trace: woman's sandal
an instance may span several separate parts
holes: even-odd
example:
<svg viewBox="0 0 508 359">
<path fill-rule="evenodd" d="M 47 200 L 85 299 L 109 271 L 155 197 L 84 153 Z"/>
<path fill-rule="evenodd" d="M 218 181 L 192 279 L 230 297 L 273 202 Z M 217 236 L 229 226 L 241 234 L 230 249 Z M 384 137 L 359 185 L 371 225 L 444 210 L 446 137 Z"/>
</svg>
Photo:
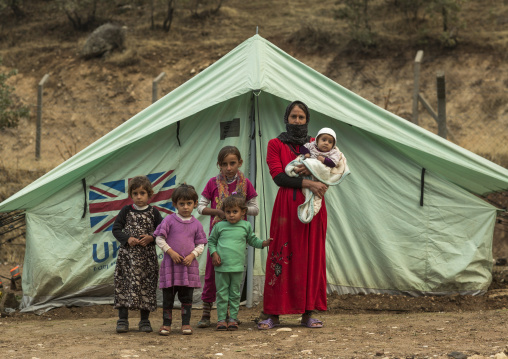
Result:
<svg viewBox="0 0 508 359">
<path fill-rule="evenodd" d="M 323 326 L 323 322 L 315 318 L 309 317 L 306 322 L 302 318 L 301 325 L 306 327 L 309 328 L 322 328 Z"/>
<path fill-rule="evenodd" d="M 159 335 L 166 336 L 170 335 L 171 331 L 171 327 L 169 326 L 161 326 L 159 330 Z"/>
<path fill-rule="evenodd" d="M 230 318 L 228 321 L 227 328 L 227 330 L 231 331 L 235 331 L 239 329 L 238 328 L 239 324 L 240 324 L 238 320 L 235 320 Z"/>
<path fill-rule="evenodd" d="M 190 325 L 182 325 L 181 330 L 182 334 L 185 335 L 191 335 L 193 333 L 192 329 Z"/>
<path fill-rule="evenodd" d="M 275 323 L 272 318 L 269 318 L 258 322 L 257 325 L 258 329 L 261 330 L 266 330 L 274 328 L 276 326 L 280 325 L 279 323 Z"/>
<path fill-rule="evenodd" d="M 226 321 L 219 321 L 217 324 L 216 330 L 219 331 L 227 331 L 228 329 L 228 325 Z"/>
</svg>

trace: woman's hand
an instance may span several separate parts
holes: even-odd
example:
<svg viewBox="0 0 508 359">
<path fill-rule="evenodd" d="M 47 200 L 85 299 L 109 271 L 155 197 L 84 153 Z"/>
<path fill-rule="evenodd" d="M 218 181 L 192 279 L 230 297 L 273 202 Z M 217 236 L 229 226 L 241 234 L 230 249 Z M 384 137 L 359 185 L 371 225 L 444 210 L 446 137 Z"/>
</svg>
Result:
<svg viewBox="0 0 508 359">
<path fill-rule="evenodd" d="M 303 165 L 298 165 L 294 167 L 294 172 L 300 176 L 310 176 L 311 174 L 311 173 L 307 168 L 307 167 L 302 164 Z"/>
<path fill-rule="evenodd" d="M 322 183 L 322 182 L 309 180 L 307 179 L 303 179 L 302 183 L 302 187 L 307 188 L 313 192 L 313 194 L 319 198 L 322 198 L 325 194 L 328 188 L 328 186 Z"/>
</svg>

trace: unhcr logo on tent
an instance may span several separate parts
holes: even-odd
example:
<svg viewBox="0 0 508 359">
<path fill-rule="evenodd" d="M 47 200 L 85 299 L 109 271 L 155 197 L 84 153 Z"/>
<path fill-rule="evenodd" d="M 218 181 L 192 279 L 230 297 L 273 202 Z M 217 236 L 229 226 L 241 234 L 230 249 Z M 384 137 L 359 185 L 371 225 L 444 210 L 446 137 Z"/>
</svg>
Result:
<svg viewBox="0 0 508 359">
<path fill-rule="evenodd" d="M 112 242 L 103 242 L 103 254 L 100 259 L 98 252 L 101 248 L 100 249 L 100 244 L 93 244 L 93 258 L 94 262 L 99 263 L 104 263 L 104 264 L 98 266 L 94 266 L 94 271 L 100 270 L 107 269 L 116 265 L 116 259 L 120 245 L 116 240 Z M 163 258 L 163 254 L 158 252 L 158 258 L 160 262 Z M 110 257 L 114 260 L 110 263 L 105 263 L 103 262 L 107 261 Z M 110 255 L 110 245 L 111 247 L 111 256 Z"/>
<path fill-rule="evenodd" d="M 125 206 L 133 203 L 127 192 L 129 178 L 105 182 L 89 186 L 88 192 L 90 219 L 90 226 L 94 234 L 111 231 L 118 212 Z M 175 170 L 171 170 L 164 172 L 158 172 L 147 175 L 151 182 L 154 190 L 154 196 L 150 199 L 150 204 L 159 210 L 162 215 L 174 213 L 175 209 L 172 203 L 171 198 L 176 182 L 176 176 L 171 176 Z"/>
</svg>

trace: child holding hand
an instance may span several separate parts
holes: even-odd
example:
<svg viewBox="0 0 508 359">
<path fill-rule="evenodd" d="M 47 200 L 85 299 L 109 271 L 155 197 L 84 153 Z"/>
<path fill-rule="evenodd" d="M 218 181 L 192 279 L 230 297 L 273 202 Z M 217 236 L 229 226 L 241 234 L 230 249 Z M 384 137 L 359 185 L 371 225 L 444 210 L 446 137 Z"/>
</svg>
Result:
<svg viewBox="0 0 508 359">
<path fill-rule="evenodd" d="M 163 219 L 158 210 L 147 203 L 153 194 L 152 184 L 146 176 L 136 176 L 129 181 L 128 193 L 133 203 L 122 208 L 115 220 L 112 231 L 113 235 L 121 244 L 118 253 L 114 277 L 115 290 L 114 307 L 119 310 L 119 317 L 116 328 L 117 333 L 124 333 L 129 331 L 128 310 L 140 310 L 141 318 L 138 329 L 142 332 L 153 332 L 149 319 L 149 313 L 157 308 L 156 294 L 158 271 L 158 263 L 154 240 L 153 232 Z"/>
<path fill-rule="evenodd" d="M 262 248 L 268 246 L 271 239 L 263 241 L 256 237 L 249 222 L 243 220 L 248 208 L 242 195 L 234 194 L 225 199 L 222 205 L 222 209 L 225 213 L 226 221 L 221 221 L 214 226 L 208 241 L 209 250 L 215 270 L 215 283 L 217 290 L 216 294 L 217 300 L 217 314 L 218 320 L 216 329 L 220 331 L 227 330 L 237 330 L 239 322 L 237 318 L 240 304 L 241 288 L 246 258 L 246 243 L 256 248 Z M 230 314 L 229 320 L 226 323 L 226 319 L 228 312 L 228 303 Z"/>
<path fill-rule="evenodd" d="M 203 191 L 199 200 L 197 210 L 199 214 L 211 216 L 210 221 L 210 233 L 215 225 L 224 219 L 225 215 L 221 208 L 224 200 L 234 192 L 241 196 L 245 200 L 247 208 L 246 214 L 243 218 L 245 220 L 247 215 L 256 216 L 259 212 L 257 201 L 257 194 L 251 182 L 244 175 L 240 170 L 243 162 L 240 152 L 236 146 L 225 146 L 219 152 L 217 159 L 217 165 L 221 172 L 215 177 L 210 178 Z M 205 328 L 211 325 L 210 318 L 210 314 L 213 304 L 216 299 L 216 291 L 214 267 L 209 253 L 207 257 L 204 285 L 201 298 L 203 302 L 203 312 L 202 317 L 198 323 L 198 328 Z"/>
<path fill-rule="evenodd" d="M 182 334 L 187 335 L 193 334 L 190 321 L 194 287 L 198 289 L 201 285 L 199 274 L 199 266 L 196 258 L 202 253 L 207 242 L 205 233 L 201 224 L 196 218 L 192 216 L 192 211 L 197 207 L 198 196 L 193 186 L 182 184 L 172 193 L 172 201 L 177 213 L 166 216 L 154 233 L 157 244 L 165 254 L 160 267 L 160 285 L 163 295 L 163 323 L 159 330 L 159 334 L 165 336 L 171 334 L 172 312 L 176 293 L 181 304 Z"/>
</svg>

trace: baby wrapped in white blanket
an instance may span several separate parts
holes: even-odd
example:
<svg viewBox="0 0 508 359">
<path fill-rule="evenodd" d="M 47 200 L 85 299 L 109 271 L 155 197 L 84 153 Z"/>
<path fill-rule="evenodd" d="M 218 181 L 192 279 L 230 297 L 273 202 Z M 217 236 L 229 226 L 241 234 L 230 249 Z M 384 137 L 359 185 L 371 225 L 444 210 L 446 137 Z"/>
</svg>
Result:
<svg viewBox="0 0 508 359">
<path fill-rule="evenodd" d="M 340 151 L 336 145 L 336 136 L 334 131 L 329 128 L 324 128 L 319 131 L 315 141 L 300 147 L 301 155 L 287 165 L 285 169 L 286 174 L 293 177 L 298 177 L 294 170 L 296 166 L 303 165 L 311 172 L 312 176 L 303 177 L 313 180 L 317 180 L 329 186 L 341 183 L 346 176 L 350 173 L 345 156 Z M 321 207 L 322 199 L 317 197 L 307 188 L 302 189 L 306 201 L 298 207 L 298 216 L 301 222 L 308 224 L 319 211 Z"/>
</svg>

